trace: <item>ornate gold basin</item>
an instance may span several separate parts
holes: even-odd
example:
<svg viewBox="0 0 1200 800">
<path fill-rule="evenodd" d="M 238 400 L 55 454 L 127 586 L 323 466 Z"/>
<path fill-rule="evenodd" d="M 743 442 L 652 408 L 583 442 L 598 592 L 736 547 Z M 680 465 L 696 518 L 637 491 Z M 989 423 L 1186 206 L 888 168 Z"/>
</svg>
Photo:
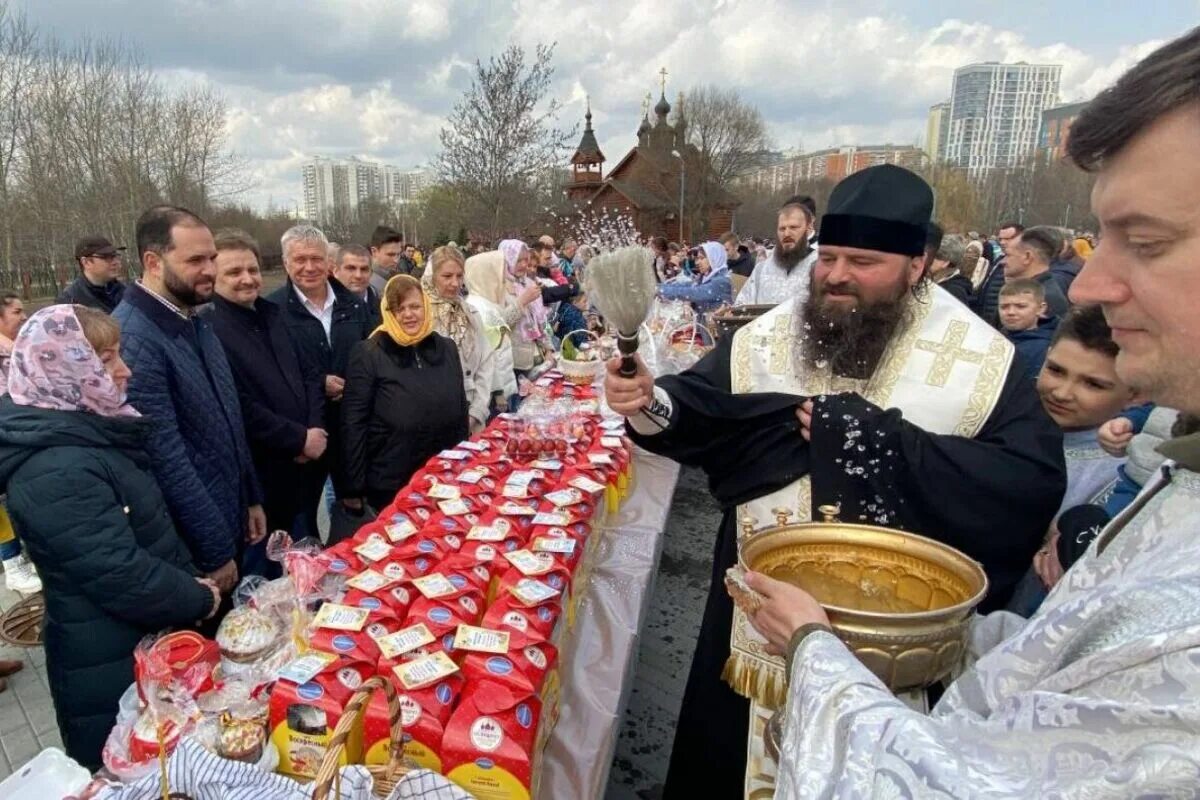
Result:
<svg viewBox="0 0 1200 800">
<path fill-rule="evenodd" d="M 837 508 L 821 508 L 828 521 L 787 525 L 787 513 L 777 514 L 778 526 L 747 534 L 739 543 L 742 566 L 804 588 L 824 606 L 836 634 L 894 693 L 929 686 L 949 674 L 965 652 L 970 617 L 987 592 L 987 579 L 979 564 L 952 547 L 919 535 L 875 526 L 842 523 L 833 519 Z"/>
</svg>

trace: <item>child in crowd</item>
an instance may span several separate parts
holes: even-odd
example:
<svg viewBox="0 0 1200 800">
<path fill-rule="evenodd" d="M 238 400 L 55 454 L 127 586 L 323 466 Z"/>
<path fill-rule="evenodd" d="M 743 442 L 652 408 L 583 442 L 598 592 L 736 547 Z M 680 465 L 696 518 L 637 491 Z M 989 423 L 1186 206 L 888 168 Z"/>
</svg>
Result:
<svg viewBox="0 0 1200 800">
<path fill-rule="evenodd" d="M 1058 323 L 1057 318 L 1042 319 L 1047 311 L 1044 287 L 1033 279 L 1016 279 L 1007 283 L 1000 289 L 999 310 L 1000 321 L 1006 335 L 1014 345 L 1024 368 L 1024 375 L 1031 382 L 1036 382 Z"/>
<path fill-rule="evenodd" d="M 1101 426 L 1134 401 L 1134 392 L 1116 375 L 1115 364 L 1118 350 L 1099 306 L 1072 309 L 1061 321 L 1054 335 L 1035 385 L 1045 410 L 1063 431 L 1064 453 L 1067 469 L 1067 488 L 1059 513 L 1080 505 L 1094 503 L 1101 505 L 1117 479 L 1117 468 L 1123 461 L 1106 453 L 1099 443 L 1098 432 Z M 1027 616 L 1037 609 L 1046 593 L 1044 581 L 1031 574 L 1019 585 L 1008 610 Z M 1053 558 L 1059 530 L 1053 524 L 1048 533 L 1047 544 L 1034 558 L 1034 568 L 1039 575 L 1047 572 L 1043 560 Z"/>
</svg>

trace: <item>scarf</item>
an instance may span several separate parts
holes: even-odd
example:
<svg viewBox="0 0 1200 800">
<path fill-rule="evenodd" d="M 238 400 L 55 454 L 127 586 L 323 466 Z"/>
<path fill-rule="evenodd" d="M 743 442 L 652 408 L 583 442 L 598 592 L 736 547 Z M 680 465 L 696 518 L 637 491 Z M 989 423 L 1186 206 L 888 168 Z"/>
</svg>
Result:
<svg viewBox="0 0 1200 800">
<path fill-rule="evenodd" d="M 378 326 L 372 334 L 383 332 L 389 336 L 396 344 L 403 347 L 414 346 L 428 337 L 433 331 L 434 320 L 429 297 L 415 278 L 404 274 L 398 274 L 389 279 L 385 287 L 381 301 L 382 324 Z M 406 332 L 388 303 L 389 289 L 397 281 L 418 291 L 422 299 L 423 309 L 423 321 L 417 333 L 411 335 Z M 403 298 L 408 295 L 408 290 L 399 295 Z"/>
<path fill-rule="evenodd" d="M 509 278 L 506 284 L 507 292 L 516 298 L 530 285 L 541 286 L 536 281 L 527 276 L 519 278 L 514 274 L 515 266 L 526 245 L 519 240 L 510 240 L 501 241 L 499 249 L 504 258 L 505 270 Z M 522 309 L 522 319 L 517 323 L 516 332 L 526 343 L 544 338 L 548 314 L 540 296 Z"/>
<path fill-rule="evenodd" d="M 709 271 L 700 279 L 699 283 L 703 284 L 707 283 L 723 271 L 727 269 L 727 254 L 723 245 L 717 242 L 710 241 L 701 245 L 709 263 L 710 267 Z"/>
<path fill-rule="evenodd" d="M 72 306 L 65 304 L 49 306 L 36 312 L 22 327 L 14 343 L 8 378 L 8 390 L 14 404 L 52 410 L 84 412 L 106 417 L 136 417 L 141 415 L 126 402 L 126 395 L 115 384 L 92 346 L 86 338 Z"/>
<path fill-rule="evenodd" d="M 427 268 L 422 277 L 422 282 L 427 298 L 427 303 L 432 306 L 433 327 L 439 333 L 453 340 L 457 347 L 464 368 L 474 363 L 477 347 L 477 334 L 469 313 L 461 297 L 446 299 L 439 295 L 433 283 L 434 273 L 433 268 Z"/>
</svg>

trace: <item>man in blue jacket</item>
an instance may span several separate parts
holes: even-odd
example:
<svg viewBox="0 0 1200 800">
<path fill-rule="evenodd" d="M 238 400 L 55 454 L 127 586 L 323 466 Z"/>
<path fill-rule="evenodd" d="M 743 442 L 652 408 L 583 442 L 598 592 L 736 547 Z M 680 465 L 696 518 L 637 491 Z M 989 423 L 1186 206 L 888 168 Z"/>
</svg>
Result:
<svg viewBox="0 0 1200 800">
<path fill-rule="evenodd" d="M 226 355 L 210 324 L 195 313 L 197 307 L 211 300 L 214 291 L 216 249 L 210 228 L 196 215 L 179 207 L 157 206 L 145 211 L 136 224 L 137 251 L 144 272 L 140 282 L 130 285 L 112 315 L 121 325 L 122 356 L 133 373 L 128 386 L 129 403 L 154 421 L 149 447 L 154 472 L 177 528 L 191 550 L 197 566 L 227 593 L 238 583 L 240 556 L 246 544 L 256 544 L 267 535 L 260 490 L 245 437 L 238 395 Z"/>
</svg>

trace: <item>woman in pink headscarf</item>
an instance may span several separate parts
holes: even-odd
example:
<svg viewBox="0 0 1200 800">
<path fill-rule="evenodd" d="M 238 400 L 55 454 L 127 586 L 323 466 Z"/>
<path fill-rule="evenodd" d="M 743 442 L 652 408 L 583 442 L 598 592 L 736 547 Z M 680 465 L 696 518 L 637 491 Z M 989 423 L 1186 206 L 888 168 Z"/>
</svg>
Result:
<svg viewBox="0 0 1200 800">
<path fill-rule="evenodd" d="M 100 767 L 102 746 L 115 720 L 120 697 L 133 679 L 133 650 L 143 637 L 167 627 L 190 625 L 216 614 L 220 598 L 216 585 L 198 575 L 186 546 L 177 534 L 152 470 L 146 443 L 156 424 L 126 403 L 125 388 L 131 374 L 119 354 L 120 330 L 116 321 L 101 312 L 80 306 L 54 305 L 37 312 L 25 324 L 14 342 L 8 381 L 9 396 L 0 399 L 0 491 L 7 489 L 9 516 L 43 582 L 46 606 L 44 634 L 47 676 L 66 752 L 88 769 Z"/>
<path fill-rule="evenodd" d="M 510 239 L 501 241 L 498 249 L 503 256 L 507 278 L 506 290 L 521 308 L 521 316 L 515 324 L 513 334 L 513 367 L 518 375 L 525 375 L 546 360 L 554 350 L 547 327 L 549 314 L 542 301 L 540 286 L 531 274 L 533 270 L 529 249 L 523 241 Z"/>
</svg>

